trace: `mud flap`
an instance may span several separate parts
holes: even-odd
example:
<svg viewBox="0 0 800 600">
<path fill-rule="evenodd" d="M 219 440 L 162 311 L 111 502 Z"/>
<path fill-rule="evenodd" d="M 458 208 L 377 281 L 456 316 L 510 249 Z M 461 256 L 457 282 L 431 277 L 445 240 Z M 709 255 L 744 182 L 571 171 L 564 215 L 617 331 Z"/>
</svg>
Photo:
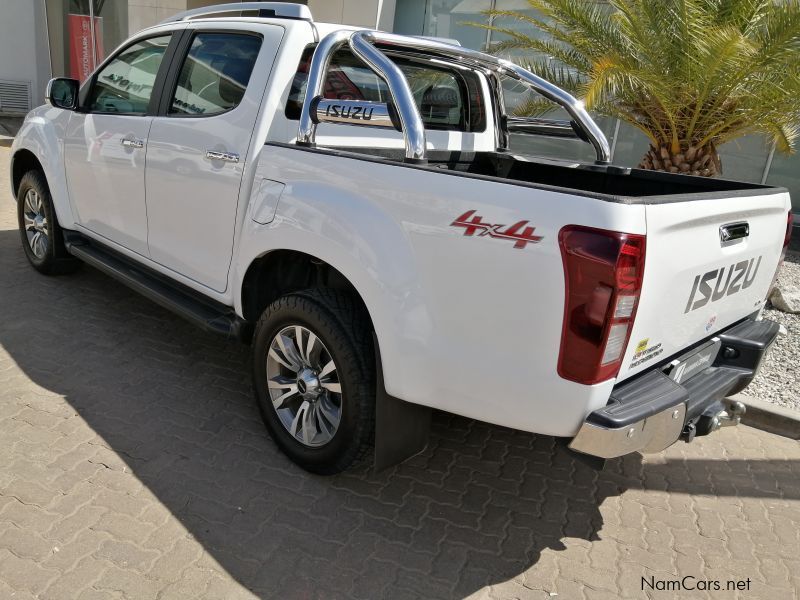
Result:
<svg viewBox="0 0 800 600">
<path fill-rule="evenodd" d="M 389 395 L 386 391 L 384 384 L 381 358 L 377 339 L 373 333 L 377 374 L 375 434 L 374 457 L 374 470 L 379 471 L 400 463 L 424 450 L 428 442 L 431 418 L 431 408 L 407 402 Z"/>
</svg>

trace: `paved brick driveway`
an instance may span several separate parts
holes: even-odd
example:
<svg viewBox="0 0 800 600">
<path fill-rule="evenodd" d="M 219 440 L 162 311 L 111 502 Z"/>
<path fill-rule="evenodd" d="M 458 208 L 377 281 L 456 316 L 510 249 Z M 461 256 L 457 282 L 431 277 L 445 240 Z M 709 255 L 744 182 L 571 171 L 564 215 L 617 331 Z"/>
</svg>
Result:
<svg viewBox="0 0 800 600">
<path fill-rule="evenodd" d="M 0 418 L 0 598 L 363 598 L 600 598 L 705 598 L 707 593 L 642 592 L 641 577 L 752 580 L 748 592 L 718 592 L 710 597 L 782 599 L 795 597 L 800 585 L 800 445 L 792 441 L 742 427 L 644 459 L 634 456 L 612 462 L 599 476 L 554 447 L 554 441 L 439 414 L 428 452 L 378 476 L 364 472 L 326 479 L 309 476 L 285 460 L 264 433 L 251 397 L 245 363 L 247 348 L 202 333 L 90 268 L 66 278 L 44 278 L 28 268 L 21 251 L 5 177 L 9 151 L 0 147 Z"/>
</svg>

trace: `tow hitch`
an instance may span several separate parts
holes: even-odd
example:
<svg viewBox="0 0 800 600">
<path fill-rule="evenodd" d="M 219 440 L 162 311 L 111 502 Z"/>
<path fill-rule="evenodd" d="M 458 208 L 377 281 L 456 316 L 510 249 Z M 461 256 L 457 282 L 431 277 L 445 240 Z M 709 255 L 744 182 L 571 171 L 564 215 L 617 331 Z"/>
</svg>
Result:
<svg viewBox="0 0 800 600">
<path fill-rule="evenodd" d="M 746 407 L 742 402 L 736 401 L 726 401 L 727 407 L 725 410 L 721 411 L 711 419 L 711 431 L 715 431 L 722 427 L 739 425 L 746 411 Z"/>
<path fill-rule="evenodd" d="M 707 435 L 716 431 L 723 427 L 734 426 L 739 425 L 746 411 L 746 407 L 742 402 L 726 399 L 711 406 L 694 422 L 687 423 L 681 436 L 685 441 L 690 442 L 697 436 Z"/>
</svg>

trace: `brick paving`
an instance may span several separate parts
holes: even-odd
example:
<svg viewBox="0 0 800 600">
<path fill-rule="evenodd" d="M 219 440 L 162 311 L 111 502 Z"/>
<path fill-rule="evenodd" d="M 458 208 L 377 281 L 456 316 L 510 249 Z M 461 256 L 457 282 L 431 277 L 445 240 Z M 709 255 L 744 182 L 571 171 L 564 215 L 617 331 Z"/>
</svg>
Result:
<svg viewBox="0 0 800 600">
<path fill-rule="evenodd" d="M 40 277 L 24 262 L 7 185 L 8 150 L 0 145 L 0 551 L 0 597 L 57 599 L 162 598 L 508 598 L 525 599 L 708 598 L 796 599 L 800 583 L 800 444 L 741 426 L 689 444 L 679 444 L 660 455 L 614 460 L 598 475 L 555 446 L 554 440 L 437 414 L 429 450 L 406 463 L 382 473 L 357 472 L 331 478 L 312 477 L 290 464 L 267 437 L 257 414 L 245 366 L 248 348 L 201 332 L 90 268 L 62 278 Z M 642 577 L 669 580 L 689 575 L 699 579 L 751 581 L 749 591 L 685 592 L 642 590 Z"/>
</svg>

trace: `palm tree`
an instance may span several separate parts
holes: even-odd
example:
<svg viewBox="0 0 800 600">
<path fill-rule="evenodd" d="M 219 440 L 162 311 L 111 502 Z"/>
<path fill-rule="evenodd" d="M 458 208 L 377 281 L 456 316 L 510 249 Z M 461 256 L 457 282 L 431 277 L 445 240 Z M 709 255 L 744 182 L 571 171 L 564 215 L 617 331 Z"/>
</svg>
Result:
<svg viewBox="0 0 800 600">
<path fill-rule="evenodd" d="M 494 54 L 523 53 L 522 65 L 583 99 L 591 111 L 626 121 L 647 135 L 651 144 L 639 167 L 714 177 L 722 169 L 716 147 L 747 134 L 761 133 L 776 141 L 778 150 L 792 152 L 800 124 L 800 0 L 610 0 L 606 3 L 587 0 L 526 0 L 533 11 L 488 10 L 489 24 L 471 23 L 506 35 L 508 39 L 488 48 Z M 552 105 L 540 97 L 524 103 L 514 111 L 520 115 L 541 115 L 552 109 Z M 523 28 L 496 25 L 494 20 L 507 17 L 522 22 Z M 542 38 L 531 27 L 545 34 Z"/>
</svg>

